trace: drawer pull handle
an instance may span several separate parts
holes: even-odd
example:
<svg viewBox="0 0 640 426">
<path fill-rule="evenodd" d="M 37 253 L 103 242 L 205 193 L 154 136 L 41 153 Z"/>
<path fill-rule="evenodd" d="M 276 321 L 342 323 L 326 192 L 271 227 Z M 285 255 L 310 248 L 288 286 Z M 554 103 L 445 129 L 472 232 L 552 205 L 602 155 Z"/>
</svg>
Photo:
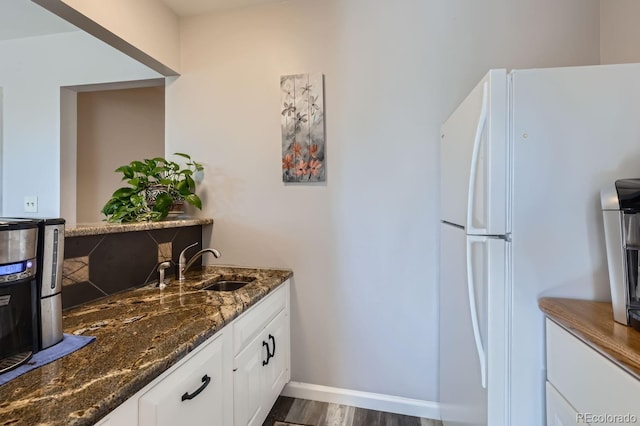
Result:
<svg viewBox="0 0 640 426">
<path fill-rule="evenodd" d="M 205 374 L 206 375 L 202 377 L 202 380 L 203 384 L 195 391 L 191 394 L 187 392 L 184 393 L 181 398 L 181 401 L 190 400 L 194 398 L 202 392 L 209 384 L 211 380 L 209 376 Z"/>
<path fill-rule="evenodd" d="M 273 335 L 269 334 L 269 336 L 268 336 L 272 343 L 272 350 L 270 354 L 270 357 L 274 357 L 275 355 L 276 345 L 275 338 Z"/>
<path fill-rule="evenodd" d="M 268 343 L 265 341 L 262 342 L 263 347 L 266 347 L 267 352 L 267 356 L 266 361 L 264 360 L 262 361 L 262 365 L 264 366 L 268 365 L 271 355 Z"/>
<path fill-rule="evenodd" d="M 265 362 L 264 359 L 262 365 L 264 366 L 268 365 L 269 361 L 275 354 L 275 339 L 273 335 L 269 334 L 268 338 L 271 340 L 272 344 L 272 350 L 270 350 L 269 345 L 267 342 L 263 341 L 263 347 L 266 347 L 267 351 L 267 358 Z"/>
</svg>

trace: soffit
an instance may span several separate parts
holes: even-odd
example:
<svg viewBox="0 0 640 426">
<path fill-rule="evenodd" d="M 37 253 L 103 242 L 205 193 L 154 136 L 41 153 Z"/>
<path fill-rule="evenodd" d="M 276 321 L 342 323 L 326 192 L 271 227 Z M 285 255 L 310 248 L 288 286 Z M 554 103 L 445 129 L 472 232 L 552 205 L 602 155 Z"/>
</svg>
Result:
<svg viewBox="0 0 640 426">
<path fill-rule="evenodd" d="M 160 0 L 164 3 L 178 15 L 182 17 L 188 16 L 201 15 L 219 11 L 258 5 L 260 4 L 277 2 L 283 0 Z"/>
</svg>

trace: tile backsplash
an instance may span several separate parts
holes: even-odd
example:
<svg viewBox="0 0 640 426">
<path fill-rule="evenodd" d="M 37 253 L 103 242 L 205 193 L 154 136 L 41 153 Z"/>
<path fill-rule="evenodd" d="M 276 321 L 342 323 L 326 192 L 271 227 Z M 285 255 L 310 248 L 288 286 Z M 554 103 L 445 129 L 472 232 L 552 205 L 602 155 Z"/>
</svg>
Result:
<svg viewBox="0 0 640 426">
<path fill-rule="evenodd" d="M 136 231 L 98 235 L 66 237 L 63 270 L 63 287 L 62 296 L 63 310 L 125 290 L 157 281 L 157 266 L 164 261 L 171 261 L 171 267 L 167 269 L 167 277 L 174 277 L 180 251 L 197 241 L 199 244 L 188 251 L 188 255 L 192 255 L 202 247 L 202 225 L 184 227 Z M 200 258 L 195 265 L 201 265 Z"/>
</svg>

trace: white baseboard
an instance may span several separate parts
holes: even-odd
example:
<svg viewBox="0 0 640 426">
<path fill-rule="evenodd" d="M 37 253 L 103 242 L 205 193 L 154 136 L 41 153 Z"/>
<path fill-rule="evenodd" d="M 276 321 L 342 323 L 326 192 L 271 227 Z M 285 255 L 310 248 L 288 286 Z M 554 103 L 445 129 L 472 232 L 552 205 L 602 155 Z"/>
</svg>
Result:
<svg viewBox="0 0 640 426">
<path fill-rule="evenodd" d="M 407 398 L 374 393 L 350 390 L 297 382 L 289 382 L 285 387 L 281 394 L 285 396 L 351 406 L 425 418 L 440 420 L 440 403 Z"/>
</svg>

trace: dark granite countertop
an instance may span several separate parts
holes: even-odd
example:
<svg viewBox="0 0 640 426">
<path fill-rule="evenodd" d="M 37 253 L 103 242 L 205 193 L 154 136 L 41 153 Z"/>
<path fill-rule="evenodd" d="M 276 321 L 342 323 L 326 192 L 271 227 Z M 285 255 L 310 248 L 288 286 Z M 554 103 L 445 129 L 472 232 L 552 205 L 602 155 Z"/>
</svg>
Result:
<svg viewBox="0 0 640 426">
<path fill-rule="evenodd" d="M 289 270 L 208 266 L 187 274 L 187 280 L 181 284 L 172 280 L 163 291 L 152 285 L 117 294 L 64 312 L 64 332 L 69 333 L 96 336 L 96 341 L 61 359 L 25 374 L 0 387 L 0 425 L 92 425 L 181 359 L 200 344 L 293 275 Z M 239 290 L 232 292 L 201 291 L 204 286 L 221 275 L 232 278 L 255 277 L 254 281 Z"/>
<path fill-rule="evenodd" d="M 154 222 L 140 222 L 120 224 L 117 223 L 113 224 L 104 222 L 69 225 L 65 226 L 65 237 L 73 237 L 93 235 L 99 235 L 115 233 L 140 231 L 181 227 L 204 225 L 208 225 L 213 224 L 213 219 L 209 218 L 181 218 L 183 219 L 165 220 Z"/>
</svg>

